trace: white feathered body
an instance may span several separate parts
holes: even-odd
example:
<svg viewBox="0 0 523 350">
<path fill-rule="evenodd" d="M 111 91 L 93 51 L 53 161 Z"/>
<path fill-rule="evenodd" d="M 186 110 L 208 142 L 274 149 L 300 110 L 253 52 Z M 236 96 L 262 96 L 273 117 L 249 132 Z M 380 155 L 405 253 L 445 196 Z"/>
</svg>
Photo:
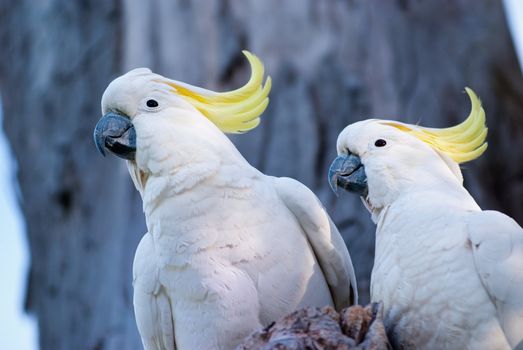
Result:
<svg viewBox="0 0 523 350">
<path fill-rule="evenodd" d="M 263 64 L 253 55 L 244 51 L 252 70 L 250 80 L 242 87 L 232 91 L 219 93 L 162 77 L 145 68 L 135 69 L 111 82 L 102 96 L 102 118 L 95 128 L 95 143 L 103 155 L 106 148 L 127 160 L 131 177 L 142 198 L 148 231 L 138 245 L 133 268 L 134 304 L 137 325 L 145 350 L 188 350 L 233 349 L 248 334 L 302 306 L 319 306 L 332 305 L 339 309 L 357 301 L 355 276 L 348 251 L 339 233 L 315 195 L 296 180 L 266 176 L 250 166 L 223 132 L 245 132 L 257 126 L 267 105 L 271 83 L 269 77 L 264 81 Z"/>
<path fill-rule="evenodd" d="M 523 230 L 513 219 L 499 212 L 482 210 L 463 186 L 463 179 L 459 164 L 479 157 L 486 149 L 486 137 L 485 114 L 478 97 L 470 89 L 466 89 L 471 101 L 471 113 L 465 121 L 454 127 L 439 129 L 376 119 L 365 120 L 350 125 L 339 135 L 337 146 L 339 157 L 345 163 L 334 162 L 333 180 L 339 175 L 343 180 L 341 184 L 353 182 L 368 187 L 363 200 L 377 226 L 375 260 L 371 280 L 371 300 L 384 303 L 384 321 L 393 344 L 399 349 L 481 349 L 498 350 L 515 348 L 523 350 Z M 357 157 L 362 162 L 356 170 L 348 166 L 355 163 Z M 348 174 L 348 170 L 360 175 L 352 179 Z M 365 175 L 365 183 L 361 179 L 361 168 Z"/>
<path fill-rule="evenodd" d="M 395 202 L 380 213 L 376 235 L 376 259 L 372 274 L 371 299 L 384 302 L 384 321 L 394 344 L 400 344 L 402 349 L 511 349 L 503 329 L 498 311 L 482 281 L 474 257 L 476 247 L 469 222 L 484 214 L 467 192 L 462 188 L 441 190 L 436 188 L 413 192 L 399 197 Z M 503 287 L 523 289 L 523 284 Z M 495 237 L 497 233 L 493 230 L 490 236 Z M 523 324 L 521 314 L 519 324 Z"/>
<path fill-rule="evenodd" d="M 135 310 L 139 329 L 146 349 L 177 349 L 231 349 L 253 331 L 303 306 L 335 305 L 338 297 L 338 308 L 350 304 L 351 283 L 355 284 L 350 258 L 338 232 L 312 192 L 294 180 L 266 176 L 249 165 L 225 136 L 210 128 L 207 135 L 202 131 L 201 143 L 191 141 L 180 125 L 172 126 L 166 116 L 165 133 L 158 133 L 159 118 L 150 134 L 154 141 L 148 144 L 149 124 L 136 118 L 134 123 L 140 134 L 137 162 L 140 168 L 151 170 L 145 181 L 135 165 L 130 165 L 131 174 L 141 191 L 148 230 L 137 251 L 134 264 Z M 176 153 L 184 150 L 184 136 L 192 144 L 193 156 L 184 158 Z M 206 150 L 194 147 L 209 147 L 206 141 L 214 145 Z M 191 161 L 180 165 L 180 159 Z"/>
</svg>

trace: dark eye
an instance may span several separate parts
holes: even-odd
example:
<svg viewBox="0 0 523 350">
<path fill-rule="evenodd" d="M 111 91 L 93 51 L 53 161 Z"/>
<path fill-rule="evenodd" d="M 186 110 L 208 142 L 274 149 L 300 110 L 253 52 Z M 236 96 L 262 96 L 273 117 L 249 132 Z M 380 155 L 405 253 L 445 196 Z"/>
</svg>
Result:
<svg viewBox="0 0 523 350">
<path fill-rule="evenodd" d="M 147 107 L 154 108 L 154 107 L 158 107 L 158 103 L 157 101 L 153 99 L 148 99 L 146 103 Z"/>
<path fill-rule="evenodd" d="M 386 141 L 382 139 L 379 139 L 375 141 L 375 146 L 378 147 L 384 147 L 386 145 Z"/>
</svg>

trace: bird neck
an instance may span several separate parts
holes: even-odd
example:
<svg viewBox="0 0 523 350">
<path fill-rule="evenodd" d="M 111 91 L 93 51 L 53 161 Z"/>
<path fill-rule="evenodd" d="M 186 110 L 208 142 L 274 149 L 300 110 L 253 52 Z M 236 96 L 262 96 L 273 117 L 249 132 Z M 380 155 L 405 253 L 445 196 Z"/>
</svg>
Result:
<svg viewBox="0 0 523 350">
<path fill-rule="evenodd" d="M 234 189 L 248 187 L 254 178 L 258 178 L 262 175 L 249 164 L 231 143 L 227 140 L 230 145 L 220 145 L 221 152 L 207 152 L 205 157 L 195 156 L 182 162 L 177 158 L 177 162 L 166 160 L 156 167 L 154 172 L 147 172 L 140 169 L 135 164 L 129 167 L 131 177 L 142 197 L 144 210 L 153 210 L 162 199 L 176 197 L 200 187 L 215 187 L 221 190 L 225 188 Z"/>
<path fill-rule="evenodd" d="M 446 186 L 438 186 L 419 188 L 412 188 L 399 194 L 392 203 L 376 208 L 370 208 L 373 220 L 377 225 L 379 229 L 391 216 L 387 214 L 392 211 L 395 213 L 394 218 L 403 217 L 406 221 L 411 216 L 416 217 L 421 215 L 425 215 L 431 218 L 437 207 L 440 212 L 473 211 L 480 211 L 482 210 L 467 190 L 463 186 L 455 184 L 451 186 L 443 182 Z"/>
</svg>

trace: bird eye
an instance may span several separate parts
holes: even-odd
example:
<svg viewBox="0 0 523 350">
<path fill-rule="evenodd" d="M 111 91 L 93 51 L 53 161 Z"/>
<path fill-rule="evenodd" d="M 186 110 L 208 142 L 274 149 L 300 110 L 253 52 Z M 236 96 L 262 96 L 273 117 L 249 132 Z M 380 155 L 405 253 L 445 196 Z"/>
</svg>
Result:
<svg viewBox="0 0 523 350">
<path fill-rule="evenodd" d="M 386 141 L 382 139 L 379 139 L 375 141 L 375 146 L 378 147 L 384 147 L 386 145 Z"/>
<path fill-rule="evenodd" d="M 153 99 L 148 99 L 146 103 L 147 107 L 154 108 L 154 107 L 158 107 L 158 103 L 157 101 Z"/>
</svg>

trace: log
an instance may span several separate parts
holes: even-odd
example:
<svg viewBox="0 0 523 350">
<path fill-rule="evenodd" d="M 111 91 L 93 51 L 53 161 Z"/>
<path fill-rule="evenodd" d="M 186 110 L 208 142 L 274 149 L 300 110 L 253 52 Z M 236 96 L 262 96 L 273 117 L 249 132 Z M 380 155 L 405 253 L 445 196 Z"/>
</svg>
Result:
<svg viewBox="0 0 523 350">
<path fill-rule="evenodd" d="M 312 307 L 301 309 L 292 313 L 247 337 L 243 343 L 238 346 L 235 350 L 267 350 L 271 349 L 284 350 L 300 350 L 304 349 L 317 350 L 386 350 L 391 348 L 384 327 L 382 317 L 382 303 L 373 303 L 364 307 L 357 305 L 347 308 L 338 313 L 331 307 L 316 308 Z"/>
</svg>

